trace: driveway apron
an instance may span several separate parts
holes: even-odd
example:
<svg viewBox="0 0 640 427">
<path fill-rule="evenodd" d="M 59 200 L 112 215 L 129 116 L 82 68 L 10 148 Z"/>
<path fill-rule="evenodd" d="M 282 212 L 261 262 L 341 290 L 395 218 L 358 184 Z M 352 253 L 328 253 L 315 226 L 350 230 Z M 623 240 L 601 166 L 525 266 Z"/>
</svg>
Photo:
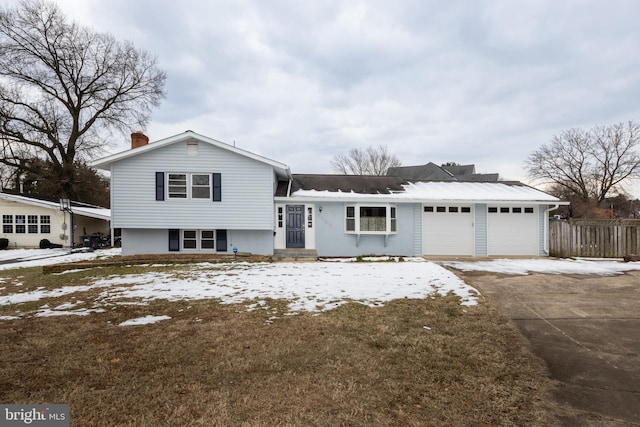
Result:
<svg viewBox="0 0 640 427">
<path fill-rule="evenodd" d="M 558 405 L 559 418 L 565 426 L 640 426 L 640 271 L 612 276 L 532 274 L 525 276 L 508 276 L 501 274 L 456 271 L 467 283 L 478 288 L 482 294 L 497 303 L 504 315 L 510 319 L 531 344 L 532 351 L 546 363 L 551 378 L 557 381 L 554 397 Z"/>
</svg>

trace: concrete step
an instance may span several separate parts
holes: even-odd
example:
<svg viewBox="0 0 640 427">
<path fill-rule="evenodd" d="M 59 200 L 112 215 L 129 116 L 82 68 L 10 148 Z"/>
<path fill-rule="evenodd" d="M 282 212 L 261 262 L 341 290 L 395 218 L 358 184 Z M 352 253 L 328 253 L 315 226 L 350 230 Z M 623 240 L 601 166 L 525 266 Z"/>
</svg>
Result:
<svg viewBox="0 0 640 427">
<path fill-rule="evenodd" d="M 313 249 L 305 249 L 292 248 L 288 249 L 274 249 L 273 260 L 276 261 L 313 261 L 317 260 L 317 251 Z"/>
</svg>

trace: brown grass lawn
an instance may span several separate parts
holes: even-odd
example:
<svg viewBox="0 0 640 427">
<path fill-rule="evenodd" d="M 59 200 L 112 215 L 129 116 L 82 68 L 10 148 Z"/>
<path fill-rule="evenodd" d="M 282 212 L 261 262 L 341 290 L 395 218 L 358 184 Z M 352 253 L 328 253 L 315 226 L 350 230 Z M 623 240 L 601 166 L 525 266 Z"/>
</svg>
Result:
<svg viewBox="0 0 640 427">
<path fill-rule="evenodd" d="M 270 309 L 247 312 L 245 305 L 222 305 L 215 301 L 153 302 L 148 305 L 116 305 L 107 312 L 85 316 L 68 316 L 0 321 L 0 403 L 68 403 L 71 408 L 72 425 L 77 426 L 217 426 L 363 426 L 380 425 L 433 426 L 541 426 L 558 425 L 547 397 L 551 385 L 539 363 L 529 355 L 524 341 L 490 303 L 484 300 L 476 307 L 462 307 L 454 296 L 420 300 L 396 300 L 379 309 L 352 303 L 318 315 L 310 313 L 272 318 L 285 311 L 286 301 L 269 301 Z M 52 287 L 84 280 L 97 271 L 59 276 L 41 276 L 35 268 L 16 272 L 0 272 L 0 277 L 19 276 L 25 287 L 33 286 L 40 280 Z M 147 315 L 169 315 L 172 319 L 149 325 L 120 327 L 119 322 Z M 0 308 L 0 315 L 13 314 L 17 308 L 28 309 L 30 304 Z M 85 293 L 77 299 L 91 297 Z"/>
</svg>

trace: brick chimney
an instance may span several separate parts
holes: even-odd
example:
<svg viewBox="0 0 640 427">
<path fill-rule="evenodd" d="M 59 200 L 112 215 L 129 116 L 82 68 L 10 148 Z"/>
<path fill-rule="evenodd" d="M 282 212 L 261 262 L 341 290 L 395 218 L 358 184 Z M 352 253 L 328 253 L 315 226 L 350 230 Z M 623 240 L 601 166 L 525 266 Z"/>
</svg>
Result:
<svg viewBox="0 0 640 427">
<path fill-rule="evenodd" d="M 141 131 L 137 131 L 131 134 L 131 148 L 134 149 L 148 144 L 149 142 L 149 138 Z"/>
</svg>

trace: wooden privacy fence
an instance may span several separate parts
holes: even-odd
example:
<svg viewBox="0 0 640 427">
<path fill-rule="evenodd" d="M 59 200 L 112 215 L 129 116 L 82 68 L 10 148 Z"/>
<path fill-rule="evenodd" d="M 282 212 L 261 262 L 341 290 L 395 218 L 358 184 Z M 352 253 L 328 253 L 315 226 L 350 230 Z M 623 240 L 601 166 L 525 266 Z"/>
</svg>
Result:
<svg viewBox="0 0 640 427">
<path fill-rule="evenodd" d="M 549 228 L 549 256 L 564 257 L 580 256 L 585 257 L 621 258 L 627 255 L 640 254 L 640 219 L 627 219 L 605 220 L 571 219 L 566 221 L 551 220 Z"/>
</svg>

